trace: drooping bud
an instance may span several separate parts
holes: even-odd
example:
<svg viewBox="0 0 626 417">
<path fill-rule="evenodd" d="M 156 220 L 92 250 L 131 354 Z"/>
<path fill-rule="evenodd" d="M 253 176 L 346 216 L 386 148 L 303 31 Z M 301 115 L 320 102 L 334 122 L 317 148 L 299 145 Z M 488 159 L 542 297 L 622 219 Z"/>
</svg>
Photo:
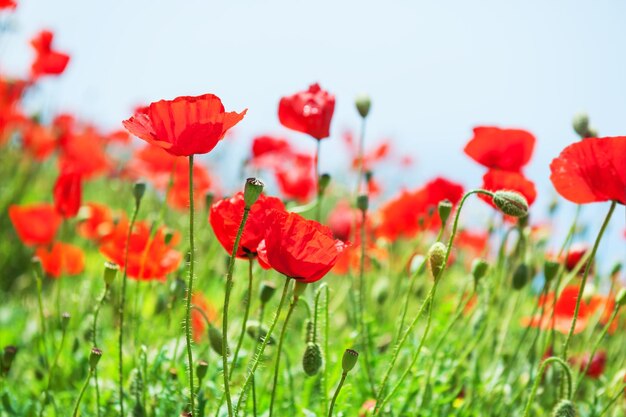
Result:
<svg viewBox="0 0 626 417">
<path fill-rule="evenodd" d="M 263 182 L 256 178 L 248 178 L 246 181 L 244 191 L 244 201 L 246 209 L 250 209 L 252 205 L 256 202 L 262 193 L 264 186 Z"/>
<path fill-rule="evenodd" d="M 353 369 L 357 362 L 358 358 L 358 354 L 359 353 L 354 350 L 350 349 L 346 349 L 343 355 L 342 360 L 342 366 L 343 372 L 347 373 Z"/>
<path fill-rule="evenodd" d="M 529 280 L 530 276 L 530 269 L 526 263 L 520 263 L 516 268 L 513 273 L 512 285 L 514 289 L 519 290 L 525 286 Z"/>
<path fill-rule="evenodd" d="M 261 286 L 259 294 L 260 300 L 262 304 L 266 304 L 272 297 L 276 291 L 276 287 L 275 284 L 269 281 L 262 281 Z"/>
<path fill-rule="evenodd" d="M 561 400 L 555 407 L 552 414 L 553 417 L 576 417 L 577 413 L 574 405 L 571 401 L 567 400 Z"/>
<path fill-rule="evenodd" d="M 301 295 L 303 294 L 306 289 L 308 285 L 307 283 L 300 281 L 296 280 L 295 283 L 293 293 L 294 300 L 298 300 Z"/>
<path fill-rule="evenodd" d="M 617 306 L 622 307 L 626 306 L 626 288 L 621 288 L 617 293 L 615 301 Z"/>
<path fill-rule="evenodd" d="M 17 353 L 17 348 L 12 345 L 4 347 L 3 354 L 1 358 L 1 370 L 3 375 L 7 375 L 10 370 L 14 360 Z"/>
<path fill-rule="evenodd" d="M 111 286 L 114 281 L 116 277 L 119 267 L 117 264 L 107 261 L 104 264 L 104 279 L 106 286 Z"/>
<path fill-rule="evenodd" d="M 174 231 L 168 228 L 169 229 L 166 229 L 164 237 L 164 243 L 167 245 L 169 245 L 173 238 L 175 234 Z"/>
<path fill-rule="evenodd" d="M 474 260 L 472 264 L 472 268 L 471 272 L 475 283 L 477 285 L 481 278 L 485 276 L 488 269 L 489 265 L 487 261 L 481 258 Z"/>
<path fill-rule="evenodd" d="M 209 325 L 208 333 L 210 345 L 217 354 L 221 356 L 223 355 L 222 344 L 223 337 L 221 331 L 213 325 Z M 228 346 L 227 351 L 228 353 Z"/>
<path fill-rule="evenodd" d="M 371 99 L 369 95 L 365 93 L 360 93 L 355 98 L 355 105 L 358 112 L 362 118 L 366 118 L 370 112 L 371 106 Z"/>
<path fill-rule="evenodd" d="M 61 317 L 61 327 L 62 331 L 65 331 L 69 322 L 71 316 L 70 315 L 68 312 L 64 312 Z"/>
<path fill-rule="evenodd" d="M 579 138 L 585 138 L 589 137 L 589 116 L 585 113 L 577 113 L 574 117 L 572 123 L 573 128 L 576 133 L 581 137 Z"/>
<path fill-rule="evenodd" d="M 357 197 L 356 203 L 357 207 L 361 212 L 365 212 L 368 210 L 369 206 L 369 199 L 368 195 L 364 194 L 362 194 Z"/>
<path fill-rule="evenodd" d="M 201 380 L 206 376 L 208 369 L 208 364 L 205 360 L 200 360 L 197 365 L 196 368 L 196 374 L 198 378 L 199 381 L 203 381 Z"/>
<path fill-rule="evenodd" d="M 324 194 L 331 181 L 331 177 L 329 174 L 325 173 L 319 176 L 319 192 L 320 194 Z"/>
<path fill-rule="evenodd" d="M 255 340 L 261 344 L 266 337 L 268 333 L 268 328 L 255 321 L 250 320 L 246 328 L 246 333 Z M 266 344 L 271 345 L 275 344 L 275 340 L 272 335 Z"/>
<path fill-rule="evenodd" d="M 512 191 L 501 190 L 495 192 L 493 196 L 493 203 L 505 214 L 514 217 L 518 217 L 518 218 L 527 216 L 528 212 L 528 204 L 526 198 L 519 193 Z"/>
<path fill-rule="evenodd" d="M 447 221 L 452 210 L 452 203 L 447 199 L 443 199 L 445 200 L 440 201 L 438 205 L 438 213 L 443 226 L 444 225 L 445 225 Z"/>
<path fill-rule="evenodd" d="M 307 343 L 307 346 L 304 352 L 302 360 L 302 365 L 303 369 L 308 376 L 313 376 L 317 374 L 319 370 L 322 366 L 323 362 L 321 350 L 317 343 Z"/>
<path fill-rule="evenodd" d="M 440 274 L 443 269 L 445 262 L 446 250 L 446 246 L 440 242 L 435 242 L 430 248 L 427 255 L 428 261 L 431 271 L 433 277 L 436 281 Z"/>
<path fill-rule="evenodd" d="M 95 370 L 100 359 L 102 355 L 102 351 L 99 349 L 95 347 L 94 346 L 91 350 L 89 358 L 89 365 L 91 370 Z"/>
<path fill-rule="evenodd" d="M 556 276 L 560 267 L 560 263 L 550 260 L 546 260 L 544 263 L 544 275 L 546 282 L 551 282 Z"/>
<path fill-rule="evenodd" d="M 146 184 L 143 182 L 136 182 L 133 187 L 133 195 L 135 199 L 135 203 L 138 205 L 145 193 L 146 189 Z"/>
</svg>

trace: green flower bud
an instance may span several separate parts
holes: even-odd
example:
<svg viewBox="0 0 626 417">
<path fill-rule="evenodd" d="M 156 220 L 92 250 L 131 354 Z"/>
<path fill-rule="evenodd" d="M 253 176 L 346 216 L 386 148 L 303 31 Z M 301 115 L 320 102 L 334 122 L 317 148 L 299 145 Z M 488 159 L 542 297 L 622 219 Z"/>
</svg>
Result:
<svg viewBox="0 0 626 417">
<path fill-rule="evenodd" d="M 246 181 L 244 191 L 244 199 L 245 207 L 249 209 L 258 199 L 262 193 L 264 186 L 263 182 L 258 179 L 254 178 L 248 178 Z"/>
<path fill-rule="evenodd" d="M 444 267 L 445 262 L 446 250 L 446 246 L 440 242 L 435 242 L 431 247 L 428 252 L 427 256 L 432 275 L 436 281 Z"/>
<path fill-rule="evenodd" d="M 550 260 L 546 260 L 544 263 L 544 275 L 546 282 L 550 282 L 555 278 L 560 267 L 560 263 Z"/>
<path fill-rule="evenodd" d="M 582 138 L 589 137 L 589 116 L 585 113 L 579 113 L 574 116 L 572 123 L 573 128 L 576 133 Z"/>
<path fill-rule="evenodd" d="M 164 238 L 164 243 L 168 246 L 171 242 L 175 234 L 172 230 L 168 228 L 165 233 Z"/>
<path fill-rule="evenodd" d="M 368 195 L 364 194 L 362 194 L 357 197 L 356 203 L 357 207 L 361 212 L 365 212 L 368 210 L 369 206 L 369 199 Z"/>
<path fill-rule="evenodd" d="M 102 355 L 102 351 L 99 349 L 95 347 L 94 346 L 91 350 L 89 358 L 89 365 L 91 370 L 95 370 L 100 359 Z"/>
<path fill-rule="evenodd" d="M 210 192 L 207 192 L 205 195 L 205 204 L 207 208 L 210 208 L 212 205 L 215 198 L 215 197 L 214 193 Z"/>
<path fill-rule="evenodd" d="M 329 174 L 325 173 L 319 177 L 319 192 L 320 194 L 324 194 L 331 181 L 331 177 Z"/>
<path fill-rule="evenodd" d="M 139 204 L 145 193 L 146 189 L 146 184 L 143 182 L 136 182 L 133 187 L 133 193 L 135 200 L 135 204 Z"/>
<path fill-rule="evenodd" d="M 322 355 L 319 345 L 316 343 L 307 343 L 307 346 L 304 352 L 302 360 L 302 365 L 303 369 L 308 376 L 312 376 L 316 375 L 322 366 L 323 362 Z"/>
<path fill-rule="evenodd" d="M 514 289 L 519 290 L 523 288 L 528 282 L 530 278 L 530 269 L 527 264 L 521 262 L 517 267 L 513 273 L 513 277 L 512 282 Z"/>
<path fill-rule="evenodd" d="M 620 272 L 622 269 L 622 265 L 620 262 L 616 262 L 613 266 L 612 268 L 609 276 L 613 277 L 620 273 Z"/>
<path fill-rule="evenodd" d="M 342 366 L 343 372 L 347 373 L 353 369 L 357 362 L 358 358 L 358 354 L 359 353 L 354 350 L 350 349 L 346 349 L 343 355 L 342 362 Z"/>
<path fill-rule="evenodd" d="M 475 259 L 472 264 L 472 270 L 471 270 L 473 278 L 476 284 L 485 276 L 488 269 L 489 265 L 487 261 L 483 259 Z"/>
<path fill-rule="evenodd" d="M 445 225 L 447 221 L 452 210 L 452 204 L 449 200 L 445 199 L 441 201 L 440 201 L 438 205 L 438 213 L 441 221 L 443 225 Z"/>
<path fill-rule="evenodd" d="M 616 304 L 617 306 L 622 307 L 626 306 L 626 288 L 621 288 L 618 292 L 616 298 Z"/>
<path fill-rule="evenodd" d="M 269 281 L 262 281 L 261 286 L 259 294 L 260 300 L 262 304 L 266 304 L 272 297 L 276 291 L 276 287 L 275 284 Z"/>
<path fill-rule="evenodd" d="M 358 112 L 362 118 L 366 118 L 370 112 L 371 106 L 371 99 L 369 95 L 364 93 L 356 95 L 355 101 L 355 105 Z"/>
<path fill-rule="evenodd" d="M 552 416 L 555 417 L 576 417 L 577 413 L 574 405 L 571 401 L 567 400 L 561 400 L 556 406 L 553 411 Z"/>
<path fill-rule="evenodd" d="M 116 277 L 119 267 L 117 264 L 110 262 L 106 261 L 104 264 L 104 280 L 106 285 L 109 286 L 113 283 Z"/>
<path fill-rule="evenodd" d="M 209 325 L 208 333 L 210 345 L 215 352 L 221 356 L 223 355 L 222 344 L 223 337 L 221 331 L 214 326 L 213 325 Z M 228 352 L 228 345 L 227 347 L 227 354 Z"/>
<path fill-rule="evenodd" d="M 208 364 L 205 360 L 200 360 L 197 365 L 196 368 L 196 374 L 198 378 L 199 381 L 203 381 L 201 380 L 206 376 L 208 369 Z"/>
<path fill-rule="evenodd" d="M 64 312 L 61 317 L 61 328 L 64 332 L 65 331 L 69 322 L 71 316 L 70 315 L 68 312 Z"/>
<path fill-rule="evenodd" d="M 246 329 L 246 333 L 256 341 L 262 343 L 266 336 L 268 332 L 268 328 L 255 321 L 250 320 L 248 323 Z M 266 344 L 271 345 L 275 344 L 275 340 L 272 335 Z"/>
<path fill-rule="evenodd" d="M 520 218 L 528 215 L 528 203 L 524 196 L 516 192 L 512 191 L 501 190 L 495 192 L 493 196 L 493 202 L 499 210 L 500 209 L 504 214 L 511 216 Z"/>
</svg>

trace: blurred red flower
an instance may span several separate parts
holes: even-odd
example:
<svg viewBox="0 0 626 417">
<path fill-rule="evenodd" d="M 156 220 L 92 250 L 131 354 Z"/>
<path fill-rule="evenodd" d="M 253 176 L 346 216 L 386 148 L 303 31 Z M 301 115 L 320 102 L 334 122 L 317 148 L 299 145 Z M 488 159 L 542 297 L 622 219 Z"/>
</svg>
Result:
<svg viewBox="0 0 626 417">
<path fill-rule="evenodd" d="M 587 253 L 589 250 L 589 246 L 584 243 L 578 243 L 572 245 L 567 252 L 564 263 L 567 271 L 573 271 L 581 260 Z M 585 272 L 586 264 L 580 268 L 580 272 Z"/>
<path fill-rule="evenodd" d="M 225 135 L 227 131 L 243 119 L 248 109 L 240 113 L 232 112 L 226 112 L 220 99 L 211 93 L 199 96 L 186 96 L 178 97 L 173 100 L 163 100 L 151 103 L 149 106 L 138 109 L 134 116 L 127 120 L 123 120 L 123 125 L 129 132 L 151 144 L 161 147 L 171 154 L 179 156 L 189 156 L 195 154 L 202 154 L 210 152 Z"/>
<path fill-rule="evenodd" d="M 299 202 L 307 201 L 316 191 L 317 184 L 315 179 L 314 168 L 314 158 L 305 154 L 295 153 L 290 154 L 285 154 L 281 165 L 276 167 L 275 175 L 280 191 L 286 199 L 293 199 Z"/>
<path fill-rule="evenodd" d="M 524 130 L 516 129 L 503 129 L 496 127 L 477 127 L 473 129 L 474 135 L 466 145 L 463 151 L 478 163 L 490 169 L 497 169 L 509 171 L 518 171 L 529 162 L 533 152 L 535 143 L 535 138 L 531 133 Z"/>
<path fill-rule="evenodd" d="M 585 139 L 570 145 L 563 150 L 558 157 L 553 160 L 550 165 L 552 183 L 559 194 L 569 201 L 580 204 L 595 202 L 616 201 L 621 204 L 626 204 L 626 136 L 620 137 L 594 138 Z"/>
<path fill-rule="evenodd" d="M 61 152 L 59 158 L 59 165 L 61 170 L 66 169 L 70 169 L 81 174 L 85 179 L 95 177 L 106 173 L 110 171 L 113 165 L 105 150 L 106 142 L 97 130 L 91 126 L 87 126 L 82 131 L 76 132 L 67 132 L 60 143 Z"/>
<path fill-rule="evenodd" d="M 297 214 L 277 210 L 273 210 L 267 213 L 266 233 L 265 238 L 259 246 L 258 254 L 260 259 L 277 271 L 289 277 L 305 283 L 311 283 L 319 280 L 330 271 L 337 261 L 338 257 L 347 246 L 342 242 L 334 239 L 329 228 L 311 220 L 307 220 Z"/>
<path fill-rule="evenodd" d="M 9 9 L 13 10 L 17 7 L 17 3 L 13 0 L 0 0 L 0 10 L 5 9 L 5 10 Z"/>
<path fill-rule="evenodd" d="M 71 218 L 76 216 L 80 208 L 82 191 L 82 178 L 80 173 L 70 170 L 63 170 L 60 174 L 56 181 L 53 192 L 55 208 L 60 215 L 66 218 Z"/>
<path fill-rule="evenodd" d="M 579 372 L 584 372 L 586 368 L 586 372 L 585 375 L 593 379 L 598 379 L 604 372 L 606 366 L 607 356 L 606 351 L 601 351 L 594 354 L 593 358 L 590 358 L 590 354 L 588 353 L 580 357 L 574 357 L 569 359 L 569 361 L 573 366 L 577 366 L 579 368 Z"/>
<path fill-rule="evenodd" d="M 173 248 L 181 238 L 175 232 L 170 241 L 166 243 L 166 232 L 164 228 L 158 228 L 151 238 L 151 229 L 149 223 L 142 221 L 137 221 L 134 226 L 130 238 L 127 271 L 128 277 L 139 280 L 165 280 L 166 275 L 176 270 L 182 259 L 182 254 Z M 126 241 L 129 225 L 128 219 L 122 219 L 115 226 L 111 234 L 101 240 L 100 252 L 111 261 L 124 268 Z"/>
<path fill-rule="evenodd" d="M 77 231 L 80 236 L 91 240 L 98 241 L 106 237 L 112 233 L 115 226 L 112 212 L 110 208 L 102 204 L 90 202 L 85 204 L 80 210 L 80 221 L 77 226 Z"/>
<path fill-rule="evenodd" d="M 9 136 L 8 134 L 17 127 L 15 124 L 25 119 L 19 108 L 19 103 L 22 96 L 28 85 L 27 81 L 17 80 L 9 80 L 0 75 L 0 145 L 6 141 Z"/>
<path fill-rule="evenodd" d="M 48 30 L 43 30 L 36 35 L 31 41 L 32 46 L 36 52 L 36 56 L 31 68 L 31 74 L 33 78 L 37 78 L 43 75 L 59 75 L 64 71 L 70 59 L 69 55 L 53 50 L 52 45 L 54 34 Z"/>
<path fill-rule="evenodd" d="M 39 245 L 48 245 L 53 241 L 62 220 L 52 204 L 44 203 L 37 204 L 23 205 L 22 206 L 14 205 L 9 206 L 9 215 L 15 229 L 21 241 L 26 245 L 32 246 Z"/>
<path fill-rule="evenodd" d="M 486 190 L 494 192 L 500 190 L 516 191 L 525 197 L 530 207 L 533 204 L 537 196 L 536 189 L 534 183 L 528 179 L 522 174 L 518 172 L 506 171 L 495 169 L 490 169 L 484 175 L 482 188 Z M 478 196 L 490 205 L 495 208 L 492 198 L 481 194 Z"/>
<path fill-rule="evenodd" d="M 50 128 L 29 119 L 25 119 L 20 125 L 22 143 L 25 150 L 37 160 L 42 161 L 48 158 L 53 153 L 57 146 L 57 140 L 53 132 Z"/>
<path fill-rule="evenodd" d="M 471 252 L 474 257 L 483 255 L 488 247 L 489 239 L 489 235 L 486 231 L 462 229 L 456 234 L 455 241 L 455 246 L 462 250 Z"/>
<path fill-rule="evenodd" d="M 50 277 L 59 278 L 64 275 L 79 275 L 84 269 L 85 261 L 85 257 L 82 251 L 79 247 L 69 244 L 60 242 L 56 242 L 50 247 L 41 247 L 37 248 L 35 255 L 41 260 L 42 268 Z"/>
<path fill-rule="evenodd" d="M 282 162 L 281 160 L 283 155 L 292 153 L 291 147 L 287 140 L 281 137 L 276 137 L 267 135 L 263 135 L 254 138 L 252 143 L 250 164 L 258 168 L 276 168 Z"/>
<path fill-rule="evenodd" d="M 204 312 L 210 323 L 213 323 L 217 317 L 217 309 L 207 300 L 205 296 L 200 293 L 194 293 L 192 297 L 192 304 L 200 309 Z M 202 337 L 206 335 L 206 323 L 205 319 L 201 313 L 194 308 L 191 312 L 191 321 L 194 341 L 197 343 L 201 341 Z"/>
<path fill-rule="evenodd" d="M 321 89 L 320 85 L 316 83 L 310 86 L 308 90 L 300 92 L 290 96 L 282 97 L 279 103 L 278 116 L 281 124 L 290 129 L 307 134 L 318 140 L 324 139 L 330 135 L 330 127 L 335 105 L 335 96 L 326 91 Z"/>
<path fill-rule="evenodd" d="M 184 158 L 176 164 L 173 173 L 173 180 L 171 188 L 167 195 L 167 201 L 171 207 L 181 210 L 189 208 L 189 161 Z M 200 209 L 204 204 L 205 196 L 213 184 L 208 171 L 205 167 L 194 163 L 193 171 L 194 205 Z"/>
<path fill-rule="evenodd" d="M 243 196 L 243 192 L 239 192 L 232 197 L 220 200 L 213 204 L 210 211 L 209 221 L 218 240 L 228 254 L 232 253 L 236 237 L 243 215 L 245 205 Z M 267 224 L 267 215 L 270 210 L 275 210 L 284 211 L 284 205 L 278 198 L 261 195 L 257 201 L 251 208 L 238 249 L 237 256 L 244 259 L 257 256 L 257 249 L 265 235 Z"/>
</svg>

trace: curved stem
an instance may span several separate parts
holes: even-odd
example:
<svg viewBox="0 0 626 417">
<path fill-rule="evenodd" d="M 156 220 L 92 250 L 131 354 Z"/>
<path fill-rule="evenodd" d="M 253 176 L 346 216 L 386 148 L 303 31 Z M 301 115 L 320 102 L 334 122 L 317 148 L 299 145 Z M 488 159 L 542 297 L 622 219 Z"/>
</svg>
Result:
<svg viewBox="0 0 626 417">
<path fill-rule="evenodd" d="M 280 365 L 280 361 L 284 339 L 289 321 L 296 306 L 298 302 L 298 297 L 294 295 L 294 296 L 288 310 L 287 315 L 283 324 L 278 344 L 273 376 L 273 384 L 271 394 L 269 413 L 269 417 L 273 416 L 273 411 L 277 386 L 279 369 Z"/>
<path fill-rule="evenodd" d="M 253 259 L 254 258 L 250 257 L 249 262 L 248 274 L 249 276 L 247 294 L 244 301 L 245 306 L 243 322 L 236 348 L 234 352 L 233 359 L 231 365 L 230 373 L 229 377 L 232 378 L 232 374 L 236 364 L 238 357 L 243 341 L 247 326 L 248 319 L 250 310 L 252 291 L 253 277 Z"/>
<path fill-rule="evenodd" d="M 195 414 L 195 393 L 193 375 L 194 366 L 193 365 L 192 339 L 191 334 L 191 301 L 193 294 L 194 264 L 194 213 L 193 178 L 193 155 L 189 155 L 189 243 L 190 247 L 189 270 L 186 305 L 185 326 L 185 332 L 187 353 L 189 385 L 190 390 L 189 397 L 189 402 L 191 414 Z"/>
<path fill-rule="evenodd" d="M 73 417 L 77 417 L 78 415 L 80 403 L 88 386 L 93 373 L 93 369 L 90 369 L 87 377 L 83 385 L 76 402 L 72 415 Z"/>
<path fill-rule="evenodd" d="M 60 344 L 53 361 L 49 370 L 48 376 L 48 380 L 46 388 L 44 392 L 44 402 L 40 410 L 39 416 L 42 416 L 44 410 L 50 399 L 49 393 L 52 385 L 52 381 L 54 376 L 54 372 L 57 367 L 59 358 L 64 346 L 66 337 L 67 330 L 67 326 L 63 326 Z"/>
<path fill-rule="evenodd" d="M 545 359 L 540 367 L 539 371 L 536 377 L 533 385 L 532 390 L 525 408 L 524 412 L 523 417 L 528 417 L 530 413 L 530 409 L 543 375 L 547 367 L 551 363 L 558 363 L 563 369 L 565 373 L 567 380 L 567 388 L 568 386 L 567 398 L 571 400 L 572 390 L 572 378 L 571 371 L 568 364 L 560 358 L 555 356 Z"/>
<path fill-rule="evenodd" d="M 593 246 L 589 259 L 586 264 L 584 274 L 579 288 L 572 322 L 566 339 L 563 346 L 563 350 L 561 356 L 563 360 L 567 360 L 567 352 L 576 324 L 584 289 L 588 278 L 588 276 L 600 242 L 608 224 L 616 206 L 617 202 L 613 201 L 601 227 Z"/>
<path fill-rule="evenodd" d="M 259 347 L 250 365 L 250 367 L 239 396 L 237 402 L 235 409 L 235 415 L 237 415 L 243 400 L 246 394 L 247 389 L 260 361 L 260 359 L 270 339 L 276 325 L 284 304 L 288 290 L 290 280 L 286 278 L 285 282 L 280 300 L 279 305 L 275 313 L 274 318 L 263 341 Z"/>
<path fill-rule="evenodd" d="M 331 417 L 332 415 L 335 403 L 347 376 L 347 372 L 343 372 L 339 383 L 332 398 L 328 414 L 328 417 Z"/>
</svg>

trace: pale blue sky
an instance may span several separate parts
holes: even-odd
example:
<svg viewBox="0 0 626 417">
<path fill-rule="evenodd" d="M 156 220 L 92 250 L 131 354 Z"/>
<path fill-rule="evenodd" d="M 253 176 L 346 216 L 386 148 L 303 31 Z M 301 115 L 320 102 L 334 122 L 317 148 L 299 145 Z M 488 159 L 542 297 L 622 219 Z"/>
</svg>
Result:
<svg viewBox="0 0 626 417">
<path fill-rule="evenodd" d="M 22 0 L 13 19 L 16 32 L 1 39 L 0 68 L 16 74 L 26 70 L 32 56 L 26 40 L 42 27 L 54 29 L 58 48 L 72 53 L 72 60 L 64 77 L 44 83 L 40 96 L 46 108 L 75 111 L 104 126 L 117 128 L 136 104 L 186 94 L 217 93 L 230 110 L 250 109 L 237 131 L 242 144 L 256 133 L 286 133 L 310 149 L 313 144 L 308 138 L 286 132 L 277 122 L 276 107 L 280 96 L 303 89 L 316 80 L 338 97 L 331 139 L 324 145 L 323 166 L 332 173 L 340 163 L 339 135 L 345 128 L 357 126 L 358 120 L 351 101 L 356 93 L 367 90 L 374 99 L 367 140 L 391 137 L 398 153 L 414 155 L 418 164 L 409 174 L 398 175 L 398 171 L 387 171 L 387 179 L 412 187 L 437 174 L 445 174 L 469 187 L 479 185 L 483 169 L 464 156 L 462 149 L 474 125 L 485 124 L 525 128 L 536 134 L 539 144 L 526 174 L 538 183 L 539 205 L 548 202 L 554 192 L 548 179 L 550 160 L 576 138 L 569 125 L 573 114 L 585 109 L 602 135 L 626 135 L 626 2 L 605 0 L 445 1 L 305 1 L 290 0 L 272 1 L 42 0 Z M 618 246 L 624 242 L 617 237 L 624 228 L 624 209 L 619 209 L 611 231 Z M 601 219 L 597 215 L 605 206 L 589 209 L 594 231 Z"/>
</svg>

